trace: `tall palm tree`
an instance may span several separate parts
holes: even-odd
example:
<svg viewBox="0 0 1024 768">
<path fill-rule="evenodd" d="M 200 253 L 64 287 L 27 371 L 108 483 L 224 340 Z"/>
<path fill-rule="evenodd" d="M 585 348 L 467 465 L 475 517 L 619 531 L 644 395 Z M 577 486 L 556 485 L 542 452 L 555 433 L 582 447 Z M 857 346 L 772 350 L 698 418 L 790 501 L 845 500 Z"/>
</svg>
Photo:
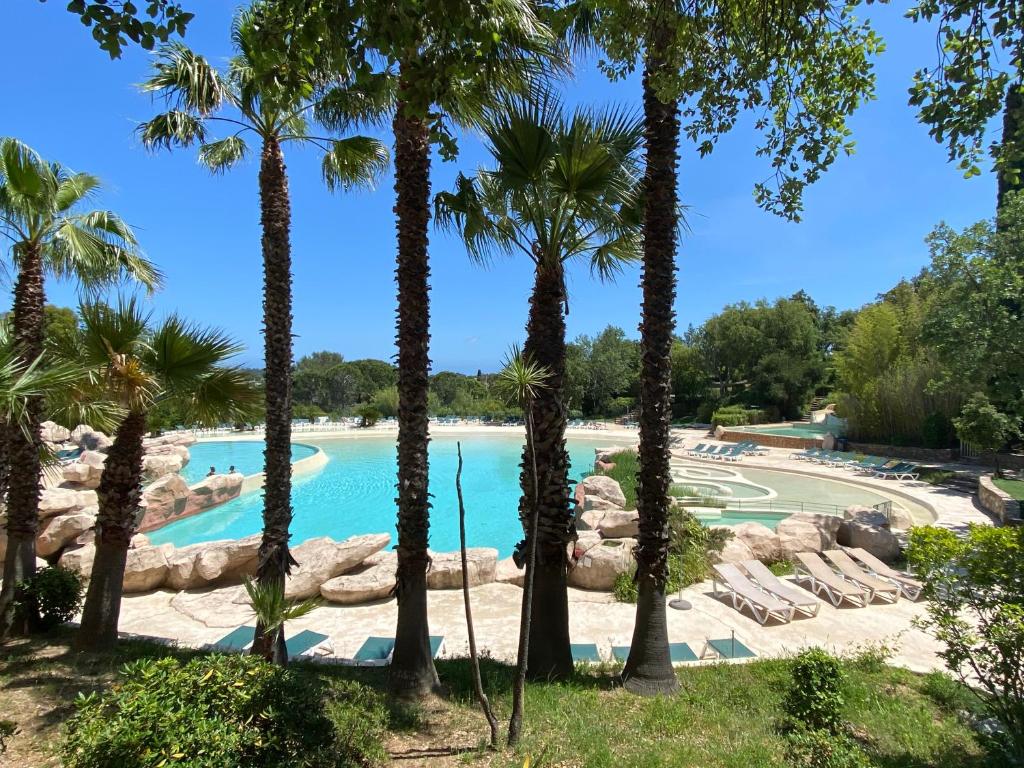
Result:
<svg viewBox="0 0 1024 768">
<path fill-rule="evenodd" d="M 538 19 L 534 5 L 526 0 L 428 0 L 416 4 L 387 0 L 358 0 L 351 5 L 356 19 L 356 43 L 398 73 L 397 103 L 393 118 L 397 241 L 396 274 L 398 306 L 396 335 L 398 366 L 398 530 L 396 588 L 398 607 L 395 648 L 389 674 L 389 686 L 398 693 L 420 695 L 440 687 L 429 645 L 426 584 L 430 507 L 428 486 L 429 290 L 428 228 L 430 215 L 431 145 L 439 145 L 441 155 L 449 160 L 458 152 L 450 127 L 474 125 L 500 94 L 523 92 L 531 79 L 563 66 L 550 31 Z"/>
<path fill-rule="evenodd" d="M 200 328 L 173 315 L 154 327 L 133 298 L 113 307 L 100 303 L 81 306 L 82 329 L 79 338 L 80 362 L 97 370 L 98 395 L 109 397 L 124 410 L 114 435 L 98 490 L 99 506 L 95 536 L 96 554 L 82 615 L 78 646 L 91 649 L 110 649 L 115 643 L 128 547 L 136 528 L 141 492 L 143 445 L 149 409 L 170 400 L 196 422 L 207 423 L 246 418 L 259 400 L 259 391 L 241 369 L 223 365 L 226 360 L 241 351 L 241 347 L 218 331 Z"/>
<path fill-rule="evenodd" d="M 567 116 L 555 97 L 545 93 L 535 101 L 515 100 L 489 114 L 482 128 L 496 167 L 457 180 L 455 193 L 440 193 L 435 200 L 439 223 L 459 229 L 472 259 L 482 263 L 495 254 L 523 253 L 533 264 L 534 279 L 523 355 L 550 374 L 533 401 L 534 427 L 523 453 L 519 512 L 524 531 L 528 533 L 535 479 L 540 487 L 537 556 L 528 667 L 531 678 L 569 677 L 573 668 L 569 639 L 567 587 L 567 546 L 576 538 L 565 442 L 567 411 L 565 400 L 566 314 L 569 310 L 564 265 L 575 258 L 588 261 L 593 273 L 605 280 L 613 277 L 625 263 L 639 259 L 639 199 L 635 193 L 640 177 L 638 152 L 642 135 L 638 120 L 618 110 L 598 111 L 579 109 Z M 533 477 L 532 458 L 535 454 L 540 478 Z M 520 544 L 519 557 L 530 548 L 529 540 Z"/>
<path fill-rule="evenodd" d="M 139 134 L 147 147 L 184 147 L 199 143 L 199 160 L 216 174 L 237 165 L 249 153 L 245 136 L 250 133 L 261 143 L 259 180 L 264 281 L 263 308 L 265 359 L 266 432 L 263 531 L 257 574 L 261 584 L 283 583 L 295 563 L 289 551 L 291 504 L 292 337 L 291 211 L 283 144 L 310 145 L 322 153 L 322 175 L 329 189 L 369 186 L 389 165 L 385 145 L 366 136 L 320 136 L 311 131 L 310 117 L 347 131 L 359 122 L 377 117 L 390 101 L 385 78 L 375 80 L 372 87 L 349 89 L 326 81 L 316 70 L 307 69 L 261 26 L 262 3 L 237 16 L 232 32 L 236 54 L 223 74 L 181 43 L 164 46 L 155 62 L 153 77 L 143 84 L 143 90 L 162 95 L 172 109 L 139 126 Z M 232 131 L 227 137 L 211 140 L 206 132 L 215 123 Z M 265 651 L 266 641 L 258 627 L 255 648 Z M 282 56 L 270 56 L 267 48 L 282 47 Z M 296 69 L 287 73 L 278 72 L 282 64 Z"/>
<path fill-rule="evenodd" d="M 13 329 L 16 351 L 23 360 L 36 360 L 42 354 L 46 272 L 55 277 L 76 280 L 85 288 L 96 288 L 129 277 L 152 289 L 159 283 L 159 271 L 139 253 L 132 229 L 116 214 L 103 210 L 81 210 L 100 185 L 97 177 L 84 173 L 74 173 L 55 163 L 46 163 L 38 154 L 17 139 L 4 138 L 0 140 L 0 232 L 12 242 L 11 256 L 17 272 L 14 290 Z M 41 444 L 39 429 L 43 400 L 35 396 L 27 402 L 26 427 L 3 436 L 7 443 L 7 459 L 10 470 L 7 492 L 7 519 L 8 547 L 5 560 L 3 588 L 0 592 L 0 639 L 13 630 L 26 631 L 27 626 L 14 627 L 14 584 L 34 574 L 38 515 Z"/>
</svg>

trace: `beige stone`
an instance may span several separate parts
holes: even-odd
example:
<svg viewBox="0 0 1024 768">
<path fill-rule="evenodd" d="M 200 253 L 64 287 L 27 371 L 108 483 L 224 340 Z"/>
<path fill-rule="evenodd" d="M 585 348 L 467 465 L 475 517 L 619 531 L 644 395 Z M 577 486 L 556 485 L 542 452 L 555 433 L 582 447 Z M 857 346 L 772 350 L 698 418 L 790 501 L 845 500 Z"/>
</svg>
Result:
<svg viewBox="0 0 1024 768">
<path fill-rule="evenodd" d="M 40 425 L 40 435 L 42 440 L 51 443 L 61 443 L 70 440 L 71 436 L 70 430 L 52 421 L 43 421 Z"/>
<path fill-rule="evenodd" d="M 78 437 L 77 442 L 80 447 L 87 452 L 105 452 L 109 449 L 113 442 L 111 438 L 104 433 L 99 431 L 92 430 L 83 433 Z"/>
<path fill-rule="evenodd" d="M 512 558 L 508 557 L 498 561 L 495 573 L 495 582 L 511 584 L 522 587 L 525 581 L 525 569 L 518 568 Z"/>
<path fill-rule="evenodd" d="M 792 560 L 797 552 L 819 552 L 834 548 L 838 530 L 842 520 L 837 516 L 806 513 L 797 513 L 781 521 L 775 528 L 780 541 L 781 557 Z"/>
<path fill-rule="evenodd" d="M 890 513 L 889 518 L 890 528 L 898 530 L 908 530 L 915 525 L 912 515 L 908 511 L 902 507 L 893 506 Z"/>
<path fill-rule="evenodd" d="M 187 516 L 219 505 L 234 498 L 239 495 L 245 477 L 239 473 L 232 474 L 217 474 L 208 477 L 194 485 L 190 489 L 184 514 Z"/>
<path fill-rule="evenodd" d="M 61 556 L 59 562 L 60 565 L 81 575 L 83 579 L 88 579 L 91 575 L 96 549 L 94 544 L 87 544 L 78 548 L 64 551 Z"/>
<path fill-rule="evenodd" d="M 623 538 L 636 537 L 639 533 L 639 515 L 638 511 L 616 510 L 608 510 L 602 517 L 597 529 L 604 538 Z"/>
<path fill-rule="evenodd" d="M 734 536 L 728 540 L 720 553 L 716 553 L 713 558 L 718 562 L 727 563 L 737 563 L 749 560 L 754 559 L 754 554 L 750 547 L 743 541 Z"/>
<path fill-rule="evenodd" d="M 63 482 L 78 485 L 85 485 L 89 484 L 92 469 L 89 465 L 82 463 L 76 461 L 66 465 L 61 468 Z"/>
<path fill-rule="evenodd" d="M 166 475 L 179 472 L 182 468 L 184 463 L 181 457 L 175 454 L 148 454 L 143 457 L 143 472 L 146 480 L 156 480 Z"/>
<path fill-rule="evenodd" d="M 92 529 L 95 525 L 97 508 L 58 515 L 48 520 L 36 540 L 36 549 L 39 555 L 46 557 L 55 554 L 68 544 L 74 541 L 82 534 Z"/>
<path fill-rule="evenodd" d="M 204 544 L 200 543 L 178 548 L 167 556 L 168 572 L 165 583 L 168 588 L 176 590 L 186 590 L 206 586 L 206 580 L 200 576 L 196 567 L 196 561 Z"/>
<path fill-rule="evenodd" d="M 594 496 L 602 498 L 619 507 L 624 507 L 627 502 L 618 482 L 611 477 L 600 475 L 592 475 L 583 479 L 580 483 L 587 497 Z"/>
<path fill-rule="evenodd" d="M 245 576 L 255 575 L 257 555 L 262 536 L 258 534 L 240 539 L 209 542 L 198 545 L 199 550 L 195 560 L 195 569 L 199 577 L 207 583 L 212 583 L 230 580 L 240 580 Z"/>
<path fill-rule="evenodd" d="M 41 491 L 38 509 L 40 518 L 43 519 L 71 512 L 81 508 L 78 494 L 75 490 L 64 488 L 45 488 Z"/>
<path fill-rule="evenodd" d="M 385 560 L 374 564 L 360 566 L 349 573 L 329 579 L 320 586 L 320 593 L 323 598 L 333 603 L 344 604 L 358 604 L 389 598 L 396 584 L 395 562 Z"/>
<path fill-rule="evenodd" d="M 145 510 L 140 526 L 143 531 L 151 530 L 185 515 L 190 492 L 187 484 L 183 478 L 178 475 L 167 475 L 148 486 L 143 493 L 142 505 Z"/>
<path fill-rule="evenodd" d="M 449 552 L 447 553 L 431 553 L 431 564 L 427 573 L 427 585 L 429 589 L 460 589 L 463 585 L 463 573 L 460 552 Z M 491 548 L 467 548 L 468 586 L 473 587 L 494 581 L 498 558 L 498 550 Z"/>
<path fill-rule="evenodd" d="M 145 535 L 141 533 L 136 533 L 132 538 L 130 542 L 130 548 L 139 548 L 151 545 L 150 539 Z"/>
<path fill-rule="evenodd" d="M 889 527 L 889 521 L 885 514 L 873 507 L 858 505 L 850 505 L 844 512 L 844 520 L 851 521 L 856 521 L 877 527 L 884 528 Z"/>
<path fill-rule="evenodd" d="M 125 593 L 145 592 L 155 589 L 163 584 L 167 576 L 168 571 L 167 554 L 174 550 L 171 544 L 161 546 L 151 546 L 128 550 L 125 568 L 123 589 Z"/>
<path fill-rule="evenodd" d="M 568 573 L 568 582 L 572 586 L 584 589 L 608 591 L 612 589 L 619 574 L 629 572 L 635 567 L 632 552 L 636 540 L 629 539 L 605 540 L 600 545 L 591 547 Z"/>
<path fill-rule="evenodd" d="M 898 538 L 891 530 L 856 520 L 847 520 L 841 524 L 837 538 L 838 543 L 844 546 L 864 549 L 884 561 L 891 562 L 898 558 L 901 550 Z"/>
<path fill-rule="evenodd" d="M 599 496 L 592 494 L 586 494 L 584 498 L 583 507 L 584 511 L 605 511 L 622 509 L 622 506 Z"/>
<path fill-rule="evenodd" d="M 308 540 L 292 549 L 292 555 L 298 563 L 286 581 L 286 596 L 290 599 L 304 599 L 317 595 L 321 584 L 342 574 L 360 564 L 369 556 L 383 549 L 390 541 L 390 534 L 370 534 L 351 538 L 339 543 L 325 536 Z"/>
<path fill-rule="evenodd" d="M 781 558 L 781 544 L 780 537 L 770 529 L 760 523 L 752 522 L 746 522 L 731 527 L 735 537 L 747 545 L 751 550 L 755 558 L 764 562 L 772 562 Z"/>
</svg>

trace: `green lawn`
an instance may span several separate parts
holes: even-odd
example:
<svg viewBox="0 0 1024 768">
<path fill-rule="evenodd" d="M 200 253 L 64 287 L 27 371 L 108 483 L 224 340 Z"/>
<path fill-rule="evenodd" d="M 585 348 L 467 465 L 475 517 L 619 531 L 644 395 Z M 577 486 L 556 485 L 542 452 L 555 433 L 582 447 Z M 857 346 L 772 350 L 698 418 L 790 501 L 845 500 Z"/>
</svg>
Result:
<svg viewBox="0 0 1024 768">
<path fill-rule="evenodd" d="M 614 686 L 614 669 L 580 675 L 568 684 L 529 684 L 526 701 L 526 730 L 520 750 L 493 754 L 481 748 L 487 730 L 472 698 L 469 663 L 459 660 L 438 663 L 441 680 L 449 687 L 449 697 L 415 705 L 393 705 L 387 746 L 394 765 L 520 767 L 528 754 L 539 768 L 654 768 L 789 768 L 786 739 L 778 730 L 782 720 L 781 703 L 789 678 L 787 661 L 763 661 L 742 665 L 712 665 L 679 669 L 680 693 L 672 698 L 640 699 Z M 844 663 L 849 677 L 845 713 L 855 737 L 877 768 L 980 768 L 991 765 L 973 731 L 960 722 L 956 712 L 973 707 L 973 699 L 957 685 L 941 675 L 922 676 L 885 666 L 869 657 Z M 124 645 L 118 658 L 77 654 L 67 648 L 68 635 L 59 635 L 47 645 L 38 640 L 0 650 L 0 718 L 17 720 L 23 732 L 11 744 L 12 765 L 57 766 L 52 751 L 77 691 L 101 689 L 116 681 L 116 669 L 124 659 L 180 653 L 164 647 L 137 642 Z M 484 685 L 504 726 L 509 712 L 511 667 L 484 660 Z M 383 690 L 386 670 L 315 666 L 316 673 L 333 679 L 353 678 Z"/>
<path fill-rule="evenodd" d="M 1011 495 L 1014 499 L 1024 501 L 1024 480 L 1013 480 L 1005 478 L 993 478 L 993 482 L 997 487 Z"/>
</svg>

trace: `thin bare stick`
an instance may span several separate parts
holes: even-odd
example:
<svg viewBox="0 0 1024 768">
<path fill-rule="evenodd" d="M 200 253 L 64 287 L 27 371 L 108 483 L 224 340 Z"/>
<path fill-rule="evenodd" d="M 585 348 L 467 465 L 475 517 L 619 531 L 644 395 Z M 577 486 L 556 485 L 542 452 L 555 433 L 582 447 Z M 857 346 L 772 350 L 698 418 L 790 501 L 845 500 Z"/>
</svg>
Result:
<svg viewBox="0 0 1024 768">
<path fill-rule="evenodd" d="M 463 593 L 467 625 L 468 642 L 473 675 L 474 690 L 490 729 L 490 747 L 496 750 L 498 742 L 498 723 L 484 691 L 477 651 L 469 591 L 468 564 L 465 524 L 465 509 L 461 484 L 463 461 L 461 451 L 461 442 L 457 442 L 458 466 L 456 477 L 456 487 L 459 509 L 460 548 L 463 579 Z"/>
</svg>

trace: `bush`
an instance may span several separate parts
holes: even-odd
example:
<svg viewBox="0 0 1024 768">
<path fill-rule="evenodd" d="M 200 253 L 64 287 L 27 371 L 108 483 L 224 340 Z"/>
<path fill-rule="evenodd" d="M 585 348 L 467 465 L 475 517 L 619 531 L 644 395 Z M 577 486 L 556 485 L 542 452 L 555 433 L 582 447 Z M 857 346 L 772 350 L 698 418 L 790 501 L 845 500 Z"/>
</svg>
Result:
<svg viewBox="0 0 1024 768">
<path fill-rule="evenodd" d="M 748 408 L 741 405 L 730 405 L 719 408 L 712 413 L 710 420 L 713 427 L 721 426 L 726 427 L 751 425 L 763 423 L 767 420 L 767 414 L 764 410 L 755 408 Z"/>
<path fill-rule="evenodd" d="M 84 586 L 79 573 L 57 566 L 40 569 L 29 579 L 19 583 L 18 598 L 19 611 L 28 611 L 30 615 L 39 615 L 40 629 L 47 630 L 70 621 L 82 605 Z"/>
<path fill-rule="evenodd" d="M 18 734 L 20 730 L 15 722 L 10 720 L 0 720 L 0 755 L 6 753 L 8 741 Z"/>
<path fill-rule="evenodd" d="M 225 768 L 229 766 L 311 768 L 375 765 L 384 755 L 381 739 L 387 722 L 384 706 L 369 690 L 353 683 L 331 690 L 309 673 L 268 664 L 250 655 L 214 655 L 194 659 L 185 664 L 174 658 L 148 659 L 130 663 L 121 670 L 121 682 L 104 694 L 79 695 L 76 714 L 69 720 L 60 750 L 65 768 L 122 768 L 126 766 L 153 768 L 186 765 L 192 768 Z"/>
<path fill-rule="evenodd" d="M 610 477 L 617 481 L 626 499 L 625 508 L 629 510 L 636 509 L 637 475 L 639 467 L 637 453 L 632 451 L 624 451 L 610 456 L 609 461 L 614 464 L 614 468 L 599 473 Z"/>
<path fill-rule="evenodd" d="M 786 735 L 790 748 L 787 760 L 796 768 L 871 768 L 871 763 L 863 752 L 848 736 L 835 734 L 826 730 L 818 730 L 798 729 Z"/>
<path fill-rule="evenodd" d="M 932 412 L 925 417 L 922 424 L 922 439 L 924 447 L 940 449 L 954 447 L 956 440 L 956 433 L 952 420 L 945 414 L 938 412 Z"/>
<path fill-rule="evenodd" d="M 373 426 L 378 422 L 381 417 L 381 413 L 375 405 L 364 404 L 356 408 L 356 414 L 361 418 L 363 427 L 368 428 Z"/>
<path fill-rule="evenodd" d="M 792 667 L 792 681 L 783 702 L 784 711 L 794 721 L 801 726 L 812 731 L 822 731 L 834 734 L 839 733 L 842 725 L 841 712 L 844 702 L 842 689 L 845 677 L 840 661 L 820 648 L 811 648 L 802 652 L 794 659 Z"/>
</svg>

